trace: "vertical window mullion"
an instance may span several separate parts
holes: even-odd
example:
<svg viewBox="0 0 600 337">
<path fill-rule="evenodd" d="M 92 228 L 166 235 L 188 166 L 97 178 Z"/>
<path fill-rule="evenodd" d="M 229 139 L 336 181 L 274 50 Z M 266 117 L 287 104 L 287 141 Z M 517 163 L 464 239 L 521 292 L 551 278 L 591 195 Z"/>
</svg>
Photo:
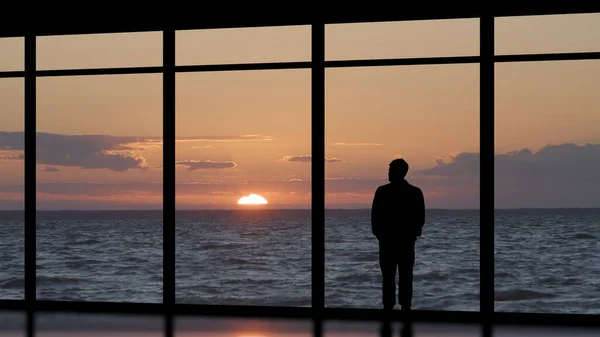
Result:
<svg viewBox="0 0 600 337">
<path fill-rule="evenodd" d="M 485 12 L 480 19 L 480 55 L 481 59 L 480 68 L 480 310 L 482 317 L 482 337 L 492 337 L 492 321 L 494 309 L 494 176 L 494 64 L 494 16 Z"/>
<path fill-rule="evenodd" d="M 312 244 L 311 248 L 312 260 L 312 308 L 314 315 L 314 337 L 322 337 L 322 316 L 324 307 L 325 267 L 325 244 L 324 240 L 325 232 L 325 128 L 325 70 L 324 66 L 325 50 L 324 41 L 325 37 L 324 24 L 320 22 L 312 23 L 311 32 L 311 51 L 312 57 L 311 80 L 311 149 L 312 160 L 311 164 L 311 210 L 312 218 L 311 236 Z"/>
<path fill-rule="evenodd" d="M 32 34 L 25 35 L 25 58 L 24 62 L 25 72 L 25 86 L 24 91 L 25 95 L 24 110 L 24 196 L 25 202 L 24 206 L 25 256 L 24 272 L 25 286 L 25 299 L 27 310 L 26 329 L 28 337 L 33 337 L 35 333 L 34 328 L 34 311 L 36 296 L 36 36 Z"/>
<path fill-rule="evenodd" d="M 175 300 L 175 189 L 175 76 L 175 29 L 164 29 L 163 34 L 163 305 L 165 309 L 165 337 L 173 337 L 173 316 Z"/>
</svg>

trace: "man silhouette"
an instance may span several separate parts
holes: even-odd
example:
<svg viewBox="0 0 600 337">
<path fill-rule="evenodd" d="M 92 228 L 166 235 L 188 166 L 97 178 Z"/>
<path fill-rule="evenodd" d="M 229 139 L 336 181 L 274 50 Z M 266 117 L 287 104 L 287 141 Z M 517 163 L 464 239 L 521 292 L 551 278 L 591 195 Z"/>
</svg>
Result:
<svg viewBox="0 0 600 337">
<path fill-rule="evenodd" d="M 392 310 L 396 302 L 396 293 L 395 278 L 397 269 L 399 274 L 398 285 L 398 302 L 403 311 L 410 310 L 412 303 L 413 281 L 413 270 L 415 259 L 415 245 L 417 238 L 421 235 L 425 220 L 425 209 L 423 193 L 420 189 L 408 183 L 405 179 L 409 167 L 406 161 L 402 159 L 395 159 L 389 165 L 388 179 L 390 183 L 378 187 L 374 196 L 371 214 L 372 231 L 379 243 L 379 260 L 382 277 L 382 300 L 384 309 Z"/>
</svg>

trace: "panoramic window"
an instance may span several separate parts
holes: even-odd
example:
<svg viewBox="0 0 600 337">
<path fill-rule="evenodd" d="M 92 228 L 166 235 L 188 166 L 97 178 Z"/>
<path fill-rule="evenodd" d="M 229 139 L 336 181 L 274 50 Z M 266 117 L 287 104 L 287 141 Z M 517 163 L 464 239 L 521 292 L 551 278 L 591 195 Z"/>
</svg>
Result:
<svg viewBox="0 0 600 337">
<path fill-rule="evenodd" d="M 24 199 L 24 84 L 23 78 L 0 78 L 0 169 L 1 173 L 0 178 L 0 235 L 3 239 L 0 245 L 0 299 L 22 299 L 24 295 L 24 223 L 23 219 Z"/>
<path fill-rule="evenodd" d="M 388 183 L 388 165 L 395 159 L 403 159 L 410 165 L 406 181 L 422 190 L 426 209 L 425 222 L 421 236 L 416 239 L 413 279 L 413 309 L 479 311 L 479 65 L 438 65 L 326 69 L 326 155 L 327 159 L 325 187 L 326 197 L 326 306 L 382 308 L 382 267 L 379 251 L 381 241 L 374 235 L 371 220 L 371 209 L 377 188 Z M 398 247 L 402 245 L 400 241 L 393 244 Z M 405 236 L 398 234 L 398 240 Z"/>
<path fill-rule="evenodd" d="M 76 76 L 41 78 L 37 79 L 37 279 L 37 298 L 41 299 L 125 302 L 162 302 L 162 296 L 162 89 L 162 76 L 158 74 L 135 75 Z"/>
<path fill-rule="evenodd" d="M 479 55 L 479 19 L 432 20 L 338 24 L 330 24 L 325 26 L 326 60 L 349 60 L 372 59 L 407 58 L 460 56 L 470 56 Z"/>
<path fill-rule="evenodd" d="M 325 25 L 324 36 L 312 47 L 312 34 L 324 27 L 308 25 L 99 34 L 0 38 L 0 234 L 4 238 L 0 248 L 0 337 L 145 335 L 268 337 L 275 336 L 389 336 L 471 336 L 528 336 L 596 336 L 598 329 L 533 327 L 528 313 L 551 313 L 552 326 L 580 322 L 593 327 L 598 308 L 598 235 L 595 227 L 600 221 L 600 144 L 598 100 L 600 61 L 600 13 L 494 18 L 494 58 L 480 58 L 480 18 L 336 24 Z M 378 312 L 391 308 L 412 307 L 426 323 L 359 322 Z M 480 171 L 480 144 L 487 145 L 492 133 L 480 132 L 480 118 L 494 111 L 494 150 L 487 146 L 483 154 L 495 159 L 493 172 Z M 28 162 L 25 176 L 25 117 L 34 113 L 35 162 Z M 325 145 L 325 180 L 312 181 L 312 145 Z M 480 176 L 489 181 L 494 174 L 494 208 L 480 196 Z M 480 223 L 480 201 L 494 216 L 494 231 L 480 240 L 479 233 L 492 223 Z M 312 224 L 312 185 L 319 194 L 325 189 L 325 219 L 316 198 L 317 221 Z M 325 70 L 311 67 L 312 49 L 321 50 L 325 41 Z M 25 41 L 37 71 L 25 74 Z M 175 135 L 162 124 L 175 107 Z M 480 79 L 480 68 L 496 61 L 494 74 Z M 175 66 L 163 68 L 163 56 L 175 51 Z M 176 156 L 170 170 L 164 171 L 163 154 Z M 494 283 L 479 284 L 481 267 L 485 276 L 494 274 Z M 210 310 L 213 316 L 232 314 L 239 317 L 188 317 Z M 35 194 L 24 195 L 25 181 L 35 184 Z M 326 137 L 311 145 L 314 131 L 324 131 Z M 25 203 L 31 213 L 34 223 L 24 223 Z M 175 153 L 162 147 L 165 140 L 175 141 Z M 163 198 L 175 186 L 175 201 Z M 388 223 L 411 223 L 409 228 L 392 227 Z M 398 213 L 400 202 L 413 212 Z M 313 283 L 312 267 L 323 280 Z M 487 254 L 480 266 L 480 250 L 495 254 Z M 440 324 L 453 319 L 462 324 Z"/>
<path fill-rule="evenodd" d="M 495 227 L 495 239 L 496 311 L 505 311 L 598 314 L 599 310 L 596 304 L 599 298 L 595 282 L 600 276 L 597 253 L 599 240 L 596 226 L 600 220 L 600 134 L 597 127 L 600 123 L 598 88 L 600 84 L 600 60 L 584 61 L 536 62 L 496 64 L 496 88 Z"/>
<path fill-rule="evenodd" d="M 162 32 L 143 32 L 141 33 L 96 34 L 54 36 L 42 36 L 36 38 L 36 49 L 37 60 L 36 65 L 38 70 L 67 69 L 103 68 L 124 67 L 162 66 Z"/>
<path fill-rule="evenodd" d="M 287 306 L 311 306 L 311 182 L 310 69 L 296 70 L 278 70 L 184 73 L 177 74 L 176 185 L 177 218 L 176 259 L 176 299 L 182 303 L 266 305 Z"/>
<path fill-rule="evenodd" d="M 227 29 L 182 30 L 176 32 L 176 65 L 197 65 L 276 62 L 287 62 L 310 61 L 311 55 L 311 26 L 283 26 L 281 27 L 262 27 Z"/>
<path fill-rule="evenodd" d="M 16 37 L 14 38 L 0 38 L 0 71 L 17 71 L 24 70 L 24 38 L 20 37 Z"/>
<path fill-rule="evenodd" d="M 600 51 L 600 13 L 593 13 L 589 14 L 551 15 L 514 17 L 500 17 L 495 19 L 495 49 L 497 55 L 516 54 L 553 53 L 596 52 Z"/>
</svg>

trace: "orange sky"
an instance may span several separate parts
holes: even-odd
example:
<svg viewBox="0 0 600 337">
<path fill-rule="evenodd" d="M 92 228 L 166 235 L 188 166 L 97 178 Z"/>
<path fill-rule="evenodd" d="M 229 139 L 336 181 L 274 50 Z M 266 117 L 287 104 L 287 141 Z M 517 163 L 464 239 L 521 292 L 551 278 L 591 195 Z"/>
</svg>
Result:
<svg viewBox="0 0 600 337">
<path fill-rule="evenodd" d="M 326 73 L 326 195 L 328 207 L 369 207 L 375 187 L 385 183 L 388 162 L 401 155 L 412 165 L 408 180 L 423 188 L 429 207 L 478 208 L 479 96 L 479 64 L 446 65 L 328 69 Z M 177 138 L 177 204 L 179 208 L 232 208 L 241 196 L 256 192 L 269 200 L 271 207 L 310 208 L 310 150 L 311 69 L 177 74 L 176 86 Z M 39 78 L 37 85 L 37 117 L 38 135 L 38 206 L 43 209 L 90 208 L 160 209 L 162 201 L 162 76 L 158 74 Z M 500 64 L 496 65 L 496 148 L 498 156 L 527 148 L 532 152 L 525 158 L 514 154 L 498 157 L 498 207 L 533 207 L 553 201 L 553 207 L 600 206 L 600 178 L 593 172 L 600 171 L 600 132 L 600 112 L 597 95 L 600 84 L 600 60 Z M 478 19 L 341 25 L 326 27 L 326 58 L 338 59 L 478 55 Z M 177 32 L 177 64 L 202 64 L 310 60 L 310 27 L 279 27 L 273 28 L 191 31 Z M 50 69 L 161 65 L 161 33 L 138 33 L 38 38 L 38 69 Z M 496 50 L 497 54 L 600 51 L 600 22 L 598 14 L 497 19 Z M 0 209 L 22 208 L 23 161 L 19 159 L 22 135 L 5 133 L 23 131 L 23 79 L 0 79 L 0 138 Z M 0 71 L 23 69 L 23 39 L 0 39 Z M 544 187 L 558 174 L 567 186 L 586 186 L 590 190 L 566 189 L 546 201 Z M 545 175 L 533 174 L 558 161 L 565 164 Z M 520 193 L 518 179 L 529 183 L 526 194 Z"/>
</svg>

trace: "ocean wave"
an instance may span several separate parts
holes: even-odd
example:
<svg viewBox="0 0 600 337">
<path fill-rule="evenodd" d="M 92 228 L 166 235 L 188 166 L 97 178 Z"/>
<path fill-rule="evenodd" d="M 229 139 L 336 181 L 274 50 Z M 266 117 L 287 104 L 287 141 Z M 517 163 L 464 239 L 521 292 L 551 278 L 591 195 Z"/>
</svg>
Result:
<svg viewBox="0 0 600 337">
<path fill-rule="evenodd" d="M 429 272 L 424 274 L 420 274 L 414 275 L 414 280 L 417 281 L 440 281 L 447 280 L 451 277 L 448 274 L 434 271 L 433 272 Z"/>
<path fill-rule="evenodd" d="M 191 303 L 307 305 L 310 301 L 311 250 L 310 217 L 305 218 L 261 215 L 250 222 L 244 217 L 237 219 L 211 212 L 209 218 L 195 217 L 191 226 L 181 226 L 179 220 L 176 229 L 177 296 Z M 141 219 L 120 218 L 116 220 L 96 221 L 67 220 L 38 227 L 37 266 L 38 270 L 37 293 L 44 299 L 70 299 L 94 301 L 120 301 L 155 302 L 160 300 L 162 277 L 162 222 Z M 520 215 L 509 217 L 496 215 L 495 266 L 496 284 L 503 286 L 496 294 L 497 306 L 508 311 L 534 311 L 590 313 L 600 313 L 598 306 L 587 300 L 600 297 L 594 242 L 600 236 L 594 231 L 600 220 L 598 216 L 557 217 L 551 214 Z M 480 277 L 478 227 L 480 217 L 465 214 L 428 217 L 423 237 L 418 240 L 415 273 L 414 307 L 436 310 L 478 310 Z M 379 267 L 376 241 L 372 236 L 368 216 L 328 216 L 325 237 L 326 306 L 364 308 L 379 307 L 381 295 L 381 273 Z M 0 293 L 3 298 L 22 298 L 23 243 L 22 225 L 2 227 L 4 238 L 0 246 Z M 449 226 L 464 221 L 468 224 Z"/>
<path fill-rule="evenodd" d="M 36 284 L 41 286 L 48 285 L 67 285 L 78 284 L 82 282 L 82 279 L 78 278 L 70 277 L 55 276 L 37 275 L 36 278 Z"/>
<path fill-rule="evenodd" d="M 518 289 L 513 290 L 499 291 L 495 293 L 495 301 L 501 302 L 518 301 L 540 299 L 553 297 L 553 295 L 549 293 L 539 292 L 530 290 Z"/>
<path fill-rule="evenodd" d="M 268 279 L 256 278 L 258 279 L 250 278 L 237 278 L 233 279 L 226 279 L 221 281 L 221 285 L 235 285 L 233 286 L 240 285 L 248 286 L 261 285 L 281 285 L 281 280 L 275 279 Z M 222 291 L 225 292 L 227 291 Z"/>
<path fill-rule="evenodd" d="M 92 245 L 99 244 L 100 242 L 99 240 L 95 239 L 87 239 L 79 241 L 76 240 L 73 242 L 68 243 L 71 245 Z"/>
<path fill-rule="evenodd" d="M 0 281 L 0 288 L 5 289 L 23 289 L 24 287 L 24 278 L 18 277 L 10 277 L 2 281 Z"/>
<path fill-rule="evenodd" d="M 266 263 L 262 261 L 260 261 L 253 259 L 231 258 L 227 258 L 223 260 L 226 264 L 235 265 L 258 265 L 262 266 L 266 265 Z"/>
<path fill-rule="evenodd" d="M 575 277 L 565 277 L 549 276 L 544 278 L 539 282 L 543 284 L 560 285 L 574 285 L 586 283 L 581 278 Z"/>
<path fill-rule="evenodd" d="M 367 274 L 350 274 L 346 275 L 336 276 L 334 279 L 335 282 L 343 282 L 362 283 L 366 283 L 370 281 L 371 280 L 371 276 Z"/>
<path fill-rule="evenodd" d="M 378 259 L 379 259 L 378 255 L 375 253 L 365 253 L 367 254 L 362 254 L 353 259 L 353 261 L 360 262 L 374 262 L 378 263 Z"/>
<path fill-rule="evenodd" d="M 570 237 L 573 239 L 596 239 L 596 236 L 592 234 L 588 233 L 576 233 Z"/>
<path fill-rule="evenodd" d="M 207 250 L 228 249 L 232 249 L 243 248 L 247 246 L 245 245 L 240 243 L 226 242 L 210 242 L 202 245 L 198 250 Z"/>
<path fill-rule="evenodd" d="M 505 271 L 495 272 L 495 278 L 511 278 L 515 276 L 511 273 Z"/>
</svg>

